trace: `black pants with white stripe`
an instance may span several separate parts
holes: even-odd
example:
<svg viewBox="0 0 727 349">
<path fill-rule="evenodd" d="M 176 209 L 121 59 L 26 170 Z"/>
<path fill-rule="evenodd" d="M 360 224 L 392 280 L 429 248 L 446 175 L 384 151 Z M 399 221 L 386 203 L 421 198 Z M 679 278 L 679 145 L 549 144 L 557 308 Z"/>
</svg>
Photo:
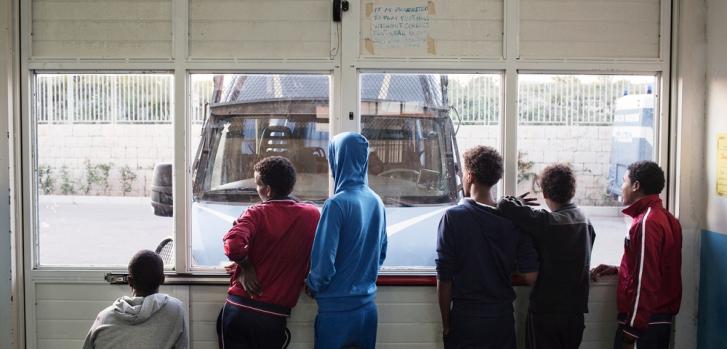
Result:
<svg viewBox="0 0 727 349">
<path fill-rule="evenodd" d="M 578 349 L 581 343 L 584 329 L 584 316 L 582 313 L 576 314 L 559 314 L 537 313 L 529 313 L 527 318 L 526 327 L 526 348 L 531 349 Z"/>
<path fill-rule="evenodd" d="M 669 349 L 671 337 L 671 332 L 673 315 L 667 315 L 655 314 L 652 318 L 652 323 L 650 323 L 646 331 L 644 331 L 636 342 L 636 349 Z M 624 325 L 619 318 L 619 323 L 614 340 L 614 349 L 621 349 L 623 344 L 623 329 Z"/>
</svg>

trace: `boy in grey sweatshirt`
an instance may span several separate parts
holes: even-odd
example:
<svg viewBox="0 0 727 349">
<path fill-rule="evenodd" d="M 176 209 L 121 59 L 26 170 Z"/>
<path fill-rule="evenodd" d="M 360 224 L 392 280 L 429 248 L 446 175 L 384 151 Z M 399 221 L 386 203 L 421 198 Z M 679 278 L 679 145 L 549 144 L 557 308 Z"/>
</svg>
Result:
<svg viewBox="0 0 727 349">
<path fill-rule="evenodd" d="M 148 250 L 141 250 L 133 257 L 128 266 L 128 281 L 133 291 L 133 297 L 124 296 L 116 300 L 113 304 L 99 313 L 85 340 L 83 349 L 102 348 L 169 349 L 187 349 L 189 345 L 188 331 L 185 311 L 182 302 L 175 298 L 158 292 L 158 288 L 164 281 L 163 262 L 157 254 Z"/>
</svg>

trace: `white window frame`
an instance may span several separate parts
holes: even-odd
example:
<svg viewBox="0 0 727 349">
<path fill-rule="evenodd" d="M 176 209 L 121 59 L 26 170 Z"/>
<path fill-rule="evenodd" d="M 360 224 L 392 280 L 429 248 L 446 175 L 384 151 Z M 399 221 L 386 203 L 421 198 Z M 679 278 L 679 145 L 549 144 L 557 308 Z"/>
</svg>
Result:
<svg viewBox="0 0 727 349">
<path fill-rule="evenodd" d="M 670 113 L 677 97 L 671 88 L 672 0 L 661 0 L 659 57 L 652 59 L 520 59 L 518 53 L 519 1 L 503 0 L 503 54 L 501 58 L 480 59 L 472 58 L 363 58 L 359 57 L 360 7 L 355 3 L 344 13 L 342 23 L 331 23 L 331 44 L 338 49 L 333 59 L 215 60 L 192 60 L 188 58 L 189 4 L 188 0 L 172 0 L 173 56 L 171 60 L 140 59 L 69 59 L 33 58 L 31 50 L 32 2 L 17 1 L 20 13 L 20 40 L 17 48 L 20 53 L 19 75 L 20 89 L 19 110 L 13 121 L 16 134 L 14 141 L 16 164 L 14 175 L 15 199 L 15 226 L 18 233 L 18 263 L 25 287 L 23 297 L 30 301 L 25 303 L 27 346 L 35 349 L 35 283 L 103 282 L 104 273 L 118 270 L 79 268 L 36 268 L 34 253 L 35 176 L 34 172 L 35 138 L 30 110 L 32 99 L 30 86 L 33 72 L 64 72 L 123 71 L 130 72 L 159 71 L 174 72 L 174 117 L 174 193 L 175 203 L 174 216 L 177 275 L 188 275 L 192 272 L 189 261 L 189 238 L 190 158 L 187 153 L 190 149 L 188 130 L 190 123 L 188 116 L 189 78 L 190 72 L 329 72 L 332 78 L 331 115 L 332 134 L 343 131 L 356 131 L 361 128 L 358 106 L 358 73 L 370 71 L 418 71 L 476 73 L 500 72 L 503 76 L 503 108 L 500 139 L 505 162 L 504 194 L 515 194 L 517 172 L 517 117 L 516 102 L 518 72 L 537 72 L 583 74 L 653 74 L 658 76 L 655 92 L 659 95 L 656 161 L 668 169 L 667 204 L 673 212 L 676 207 L 676 117 Z M 355 113 L 352 121 L 347 118 L 349 112 Z M 336 32 L 340 28 L 340 39 Z"/>
<path fill-rule="evenodd" d="M 35 138 L 30 110 L 32 99 L 30 85 L 34 72 L 172 72 L 174 76 L 174 199 L 174 223 L 176 254 L 175 273 L 182 275 L 200 272 L 191 268 L 190 257 L 190 200 L 191 194 L 189 152 L 194 145 L 189 144 L 189 74 L 203 72 L 226 73 L 330 73 L 332 83 L 331 108 L 331 133 L 360 130 L 358 78 L 360 73 L 376 71 L 395 72 L 413 72 L 502 74 L 503 98 L 501 118 L 501 147 L 505 161 L 503 186 L 505 195 L 515 194 L 517 171 L 517 81 L 519 73 L 580 74 L 653 74 L 658 76 L 655 92 L 659 98 L 658 113 L 656 159 L 661 165 L 669 165 L 670 143 L 669 124 L 675 126 L 673 117 L 668 114 L 671 92 L 670 88 L 671 16 L 672 0 L 661 0 L 660 57 L 653 59 L 520 59 L 518 54 L 519 18 L 519 1 L 503 1 L 503 57 L 482 59 L 461 57 L 435 58 L 363 58 L 359 55 L 360 7 L 353 4 L 348 12 L 343 13 L 343 23 L 331 23 L 331 46 L 338 48 L 335 57 L 322 59 L 222 60 L 193 60 L 188 58 L 189 11 L 187 0 L 172 0 L 173 60 L 127 59 L 96 60 L 33 58 L 31 50 L 31 2 L 20 3 L 21 29 L 20 45 L 21 117 L 14 122 L 21 133 L 15 145 L 21 160 L 15 178 L 22 210 L 18 210 L 16 223 L 23 233 L 23 265 L 25 274 L 29 280 L 59 280 L 69 276 L 96 280 L 105 270 L 90 268 L 45 267 L 38 269 L 34 253 L 35 177 L 21 174 L 33 174 Z M 667 195 L 669 199 L 673 197 L 674 176 L 670 176 Z M 355 115 L 352 121 L 347 117 L 350 111 Z M 30 296 L 33 291 L 31 286 L 25 291 Z M 674 207 L 673 200 L 668 200 L 670 209 Z"/>
</svg>

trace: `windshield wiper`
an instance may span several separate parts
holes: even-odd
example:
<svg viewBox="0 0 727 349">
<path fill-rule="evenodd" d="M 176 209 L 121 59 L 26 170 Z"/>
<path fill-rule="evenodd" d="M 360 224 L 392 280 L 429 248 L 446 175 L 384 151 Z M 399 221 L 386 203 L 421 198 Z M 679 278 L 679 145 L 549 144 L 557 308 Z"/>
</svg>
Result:
<svg viewBox="0 0 727 349">
<path fill-rule="evenodd" d="M 386 197 L 384 201 L 387 203 L 389 203 L 397 205 L 400 207 L 414 207 L 415 205 L 411 203 L 406 202 L 394 197 Z"/>
<path fill-rule="evenodd" d="M 206 194 L 210 194 L 214 195 L 219 194 L 238 194 L 257 195 L 257 189 L 255 188 L 246 187 L 244 188 L 228 188 L 211 190 L 204 193 Z"/>
</svg>

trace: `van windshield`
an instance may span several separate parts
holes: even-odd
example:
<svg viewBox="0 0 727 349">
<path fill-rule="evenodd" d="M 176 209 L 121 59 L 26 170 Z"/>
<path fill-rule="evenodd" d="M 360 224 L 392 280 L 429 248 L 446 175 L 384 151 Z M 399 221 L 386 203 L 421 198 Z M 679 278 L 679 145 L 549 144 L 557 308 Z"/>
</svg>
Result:
<svg viewBox="0 0 727 349">
<path fill-rule="evenodd" d="M 328 119 L 318 115 L 294 115 L 228 116 L 222 117 L 214 116 L 209 119 L 205 129 L 200 152 L 195 168 L 195 199 L 207 201 L 245 203 L 259 202 L 255 184 L 253 167 L 256 162 L 267 156 L 283 156 L 291 160 L 298 174 L 293 196 L 300 200 L 321 203 L 329 196 L 328 142 L 330 137 Z M 380 195 L 386 206 L 416 206 L 447 203 L 455 196 L 449 180 L 452 170 L 448 170 L 446 146 L 446 119 L 427 117 L 400 117 L 364 116 L 362 120 L 362 132 L 369 140 L 369 186 Z"/>
</svg>

